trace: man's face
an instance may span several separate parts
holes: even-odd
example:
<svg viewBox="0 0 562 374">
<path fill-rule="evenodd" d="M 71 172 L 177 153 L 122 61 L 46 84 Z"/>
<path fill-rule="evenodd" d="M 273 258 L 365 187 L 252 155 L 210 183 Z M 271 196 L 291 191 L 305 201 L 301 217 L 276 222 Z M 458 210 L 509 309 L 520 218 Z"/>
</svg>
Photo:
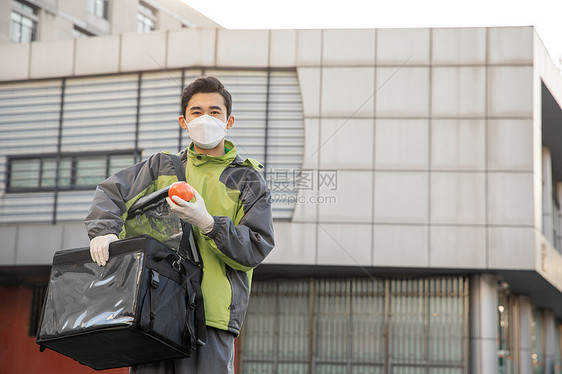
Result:
<svg viewBox="0 0 562 374">
<path fill-rule="evenodd" d="M 198 93 L 193 95 L 187 104 L 186 113 L 184 114 L 185 120 L 180 116 L 180 126 L 185 129 L 190 121 L 198 117 L 206 114 L 216 118 L 227 124 L 227 129 L 231 128 L 234 122 L 234 117 L 231 115 L 227 122 L 227 111 L 223 97 L 219 93 L 215 92 L 216 93 Z"/>
</svg>

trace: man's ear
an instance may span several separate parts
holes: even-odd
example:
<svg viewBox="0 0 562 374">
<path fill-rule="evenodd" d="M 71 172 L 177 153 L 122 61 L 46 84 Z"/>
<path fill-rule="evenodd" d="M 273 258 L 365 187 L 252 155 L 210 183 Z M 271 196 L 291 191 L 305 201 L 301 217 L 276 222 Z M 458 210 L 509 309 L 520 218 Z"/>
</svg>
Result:
<svg viewBox="0 0 562 374">
<path fill-rule="evenodd" d="M 184 129 L 187 129 L 187 124 L 184 117 L 183 116 L 179 116 L 179 118 L 178 118 L 180 126 Z"/>
<path fill-rule="evenodd" d="M 227 130 L 232 128 L 234 124 L 235 120 L 233 115 L 231 115 L 228 120 L 226 124 L 226 128 Z"/>
</svg>

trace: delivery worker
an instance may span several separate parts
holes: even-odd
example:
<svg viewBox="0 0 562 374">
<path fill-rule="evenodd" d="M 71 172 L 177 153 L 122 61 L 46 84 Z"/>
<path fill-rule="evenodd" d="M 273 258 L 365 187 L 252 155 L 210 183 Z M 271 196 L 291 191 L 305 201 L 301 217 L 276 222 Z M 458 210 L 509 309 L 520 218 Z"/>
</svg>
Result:
<svg viewBox="0 0 562 374">
<path fill-rule="evenodd" d="M 202 373 L 211 374 L 234 373 L 234 339 L 239 333 L 248 305 L 252 270 L 261 263 L 274 247 L 274 238 L 269 190 L 260 172 L 263 166 L 253 159 L 242 159 L 231 142 L 225 140 L 226 131 L 233 127 L 235 120 L 231 113 L 232 103 L 231 95 L 217 78 L 208 76 L 199 78 L 183 89 L 179 125 L 186 130 L 192 141 L 188 148 L 179 153 L 185 171 L 186 179 L 193 188 L 195 197 L 189 203 L 174 195 L 174 202 L 167 198 L 171 211 L 184 221 L 192 224 L 203 263 L 202 288 L 208 341 L 188 359 L 165 361 L 131 367 L 130 373 Z M 159 152 L 140 163 L 114 174 L 97 187 L 90 210 L 85 222 L 90 240 L 91 257 L 98 265 L 104 266 L 109 258 L 108 244 L 125 236 L 123 225 L 129 207 L 141 197 L 167 186 L 177 180 L 171 158 Z"/>
</svg>

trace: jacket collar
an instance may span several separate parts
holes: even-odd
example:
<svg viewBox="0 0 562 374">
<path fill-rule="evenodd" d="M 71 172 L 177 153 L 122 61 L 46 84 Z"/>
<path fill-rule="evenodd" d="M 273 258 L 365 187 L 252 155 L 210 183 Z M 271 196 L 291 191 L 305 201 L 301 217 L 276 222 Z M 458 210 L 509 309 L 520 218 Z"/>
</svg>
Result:
<svg viewBox="0 0 562 374">
<path fill-rule="evenodd" d="M 218 164 L 229 164 L 233 162 L 238 158 L 237 155 L 236 149 L 233 143 L 225 139 L 224 145 L 226 154 L 219 156 L 211 156 L 203 154 L 197 153 L 194 149 L 193 143 L 190 144 L 186 152 L 187 156 L 187 160 L 194 165 L 197 166 L 210 162 Z"/>
</svg>

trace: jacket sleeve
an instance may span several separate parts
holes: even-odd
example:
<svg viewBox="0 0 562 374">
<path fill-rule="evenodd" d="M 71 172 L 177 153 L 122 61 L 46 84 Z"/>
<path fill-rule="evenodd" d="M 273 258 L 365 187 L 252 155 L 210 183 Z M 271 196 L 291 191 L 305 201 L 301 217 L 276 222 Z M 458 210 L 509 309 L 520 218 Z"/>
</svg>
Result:
<svg viewBox="0 0 562 374">
<path fill-rule="evenodd" d="M 271 206 L 270 192 L 262 176 L 257 171 L 252 173 L 252 177 L 246 178 L 245 183 L 242 187 L 240 196 L 241 206 L 238 213 L 241 217 L 236 216 L 235 221 L 240 221 L 236 226 L 232 219 L 226 216 L 214 216 L 215 222 L 212 230 L 206 236 L 216 244 L 211 246 L 226 264 L 237 270 L 248 271 L 256 267 L 262 262 L 275 246 Z"/>
<path fill-rule="evenodd" d="M 128 208 L 141 197 L 156 190 L 156 182 L 161 175 L 167 175 L 176 178 L 172 165 L 161 152 L 153 155 L 148 159 L 114 174 L 97 186 L 89 212 L 85 220 L 88 235 L 91 239 L 100 235 L 111 234 L 120 235 L 123 228 L 123 222 L 126 217 Z"/>
</svg>

